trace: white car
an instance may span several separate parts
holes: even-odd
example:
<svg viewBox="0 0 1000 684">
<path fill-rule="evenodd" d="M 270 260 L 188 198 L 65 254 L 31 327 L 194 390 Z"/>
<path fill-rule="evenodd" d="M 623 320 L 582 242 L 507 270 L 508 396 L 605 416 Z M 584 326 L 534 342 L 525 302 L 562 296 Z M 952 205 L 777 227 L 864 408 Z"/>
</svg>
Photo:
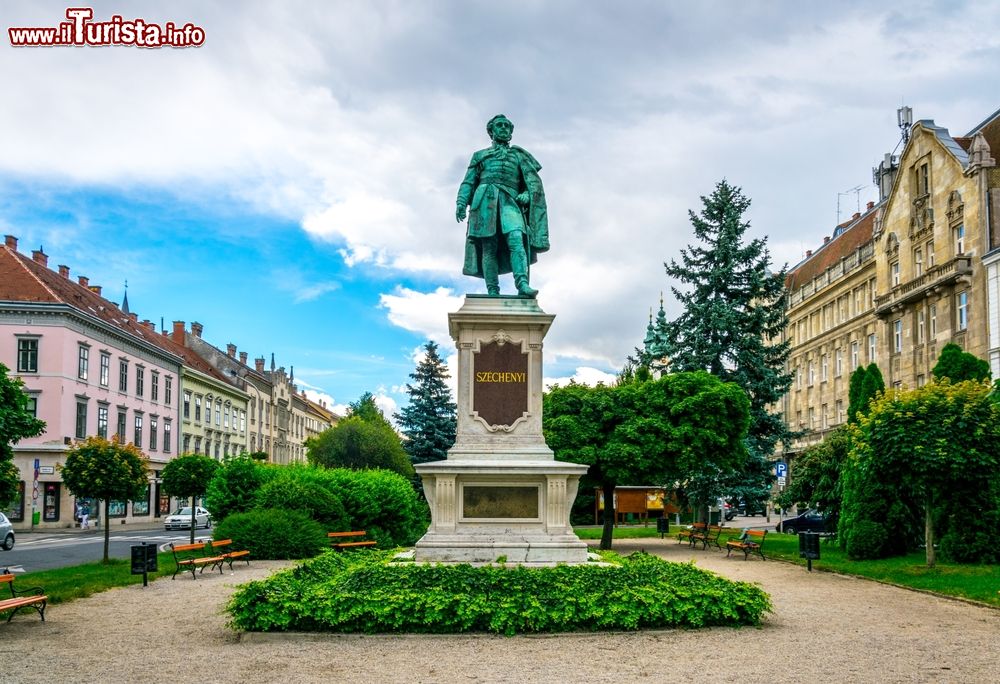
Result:
<svg viewBox="0 0 1000 684">
<path fill-rule="evenodd" d="M 4 514 L 0 512 L 0 547 L 4 550 L 11 550 L 15 543 L 15 537 L 12 524 Z"/>
<path fill-rule="evenodd" d="M 175 513 L 165 518 L 164 523 L 166 530 L 173 530 L 190 529 L 191 525 L 191 507 L 184 507 L 174 512 Z M 195 524 L 196 528 L 203 527 L 207 529 L 211 528 L 211 514 L 205 509 L 201 507 L 196 507 L 195 512 Z"/>
</svg>

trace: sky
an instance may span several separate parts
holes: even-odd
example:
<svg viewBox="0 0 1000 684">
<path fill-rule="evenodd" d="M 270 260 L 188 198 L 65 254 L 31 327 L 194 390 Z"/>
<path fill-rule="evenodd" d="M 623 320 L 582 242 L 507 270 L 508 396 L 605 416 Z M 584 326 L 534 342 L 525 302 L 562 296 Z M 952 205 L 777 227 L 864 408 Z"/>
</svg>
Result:
<svg viewBox="0 0 1000 684">
<path fill-rule="evenodd" d="M 43 246 L 52 264 L 66 264 L 120 304 L 127 280 L 130 307 L 144 320 L 202 322 L 206 340 L 293 368 L 298 386 L 340 408 L 370 390 L 388 414 L 407 402 L 405 386 L 426 340 L 434 340 L 453 366 L 455 357 L 446 322 L 465 294 L 486 292 L 482 280 L 461 276 L 465 228 L 454 220 L 455 197 L 472 152 L 490 145 L 484 123 L 499 112 L 514 121 L 514 142 L 530 151 L 542 164 L 552 246 L 530 273 L 542 309 L 557 317 L 545 341 L 544 372 L 549 382 L 609 380 L 641 342 L 662 291 L 668 319 L 679 313 L 662 266 L 694 240 L 688 216 L 724 177 L 751 198 L 749 237 L 766 237 L 775 269 L 798 261 L 876 194 L 870 171 L 899 141 L 895 110 L 902 105 L 961 136 L 1000 107 L 1000 8 L 993 2 L 669 2 L 471 1 L 127 2 L 62 3 L 5 1 L 0 9 L 2 27 L 58 27 L 70 6 L 91 7 L 94 21 L 131 20 L 200 28 L 205 36 L 200 47 L 151 49 L 132 46 L 12 47 L 8 34 L 0 44 L 0 231 L 18 236 L 22 252 Z"/>
</svg>

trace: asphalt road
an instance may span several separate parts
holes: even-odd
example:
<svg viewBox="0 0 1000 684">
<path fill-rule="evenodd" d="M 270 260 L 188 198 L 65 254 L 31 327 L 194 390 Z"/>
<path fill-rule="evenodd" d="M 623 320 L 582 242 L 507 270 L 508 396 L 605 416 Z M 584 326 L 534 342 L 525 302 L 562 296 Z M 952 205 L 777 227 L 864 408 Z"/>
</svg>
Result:
<svg viewBox="0 0 1000 684">
<path fill-rule="evenodd" d="M 17 533 L 15 547 L 9 551 L 0 551 L 0 575 L 7 567 L 12 572 L 27 572 L 65 567 L 102 560 L 103 554 L 104 530 L 94 530 L 89 532 L 29 533 Z M 146 542 L 155 543 L 164 551 L 170 542 L 187 543 L 190 539 L 190 530 L 167 532 L 161 528 L 139 530 L 112 530 L 110 538 L 109 555 L 118 558 L 130 558 L 130 546 Z M 207 539 L 211 537 L 212 530 L 198 529 L 196 533 L 196 539 Z"/>
</svg>

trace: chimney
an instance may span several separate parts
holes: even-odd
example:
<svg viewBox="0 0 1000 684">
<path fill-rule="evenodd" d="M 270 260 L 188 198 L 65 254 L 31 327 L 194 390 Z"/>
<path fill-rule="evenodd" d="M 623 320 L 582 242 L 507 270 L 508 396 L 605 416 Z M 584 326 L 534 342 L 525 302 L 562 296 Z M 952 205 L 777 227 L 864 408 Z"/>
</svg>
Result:
<svg viewBox="0 0 1000 684">
<path fill-rule="evenodd" d="M 5 246 L 10 249 L 16 251 L 17 249 L 18 241 L 17 237 L 10 235 L 5 235 Z"/>
<path fill-rule="evenodd" d="M 191 327 L 191 332 L 194 337 L 201 338 L 203 330 L 203 325 L 198 322 L 192 322 Z"/>
<path fill-rule="evenodd" d="M 129 319 L 133 322 L 137 322 L 138 321 L 137 314 L 135 313 L 131 313 L 131 311 L 128 315 Z"/>
<path fill-rule="evenodd" d="M 871 211 L 874 207 L 875 204 L 874 201 L 867 201 L 866 211 Z"/>
<path fill-rule="evenodd" d="M 236 345 L 231 343 L 227 343 L 227 355 L 231 358 L 235 358 L 237 349 Z"/>
<path fill-rule="evenodd" d="M 825 236 L 823 239 L 823 244 L 825 245 L 829 243 L 831 238 L 829 236 Z"/>
<path fill-rule="evenodd" d="M 255 368 L 257 372 L 262 373 L 264 372 L 264 367 L 265 361 L 264 357 L 255 358 Z"/>
<path fill-rule="evenodd" d="M 47 256 L 41 247 L 37 250 L 32 250 L 32 259 L 37 263 L 43 266 L 47 267 L 48 254 Z"/>
<path fill-rule="evenodd" d="M 247 360 L 248 356 L 247 352 L 243 351 L 244 352 L 239 352 L 239 359 L 241 364 L 246 365 Z"/>
<path fill-rule="evenodd" d="M 173 321 L 173 327 L 172 338 L 174 342 L 181 346 L 185 345 L 185 321 Z"/>
<path fill-rule="evenodd" d="M 93 286 L 89 286 L 89 289 L 97 295 L 101 295 L 102 290 L 102 286 L 98 285 L 91 285 Z"/>
<path fill-rule="evenodd" d="M 806 258 L 810 258 L 811 257 L 813 253 L 812 250 L 807 250 L 806 253 Z"/>
<path fill-rule="evenodd" d="M 80 285 L 85 287 L 89 287 L 89 278 L 84 276 L 78 276 L 78 282 Z M 68 268 L 67 271 L 68 273 Z"/>
<path fill-rule="evenodd" d="M 59 275 L 67 279 L 69 279 L 70 268 L 66 265 L 59 265 L 58 268 Z"/>
<path fill-rule="evenodd" d="M 853 213 L 852 220 L 856 220 L 860 218 L 861 215 L 860 212 Z"/>
</svg>

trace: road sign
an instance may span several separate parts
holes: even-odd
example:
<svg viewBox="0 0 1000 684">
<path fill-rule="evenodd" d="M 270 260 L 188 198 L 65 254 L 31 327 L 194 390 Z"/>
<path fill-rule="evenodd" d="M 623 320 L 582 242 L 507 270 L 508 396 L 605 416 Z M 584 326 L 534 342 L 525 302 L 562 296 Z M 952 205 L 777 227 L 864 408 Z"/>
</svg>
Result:
<svg viewBox="0 0 1000 684">
<path fill-rule="evenodd" d="M 774 464 L 774 471 L 776 476 L 780 479 L 782 479 L 787 476 L 787 463 L 779 461 Z"/>
<path fill-rule="evenodd" d="M 780 486 L 784 486 L 786 483 L 786 478 L 783 476 L 779 476 L 777 479 L 777 484 Z"/>
</svg>

